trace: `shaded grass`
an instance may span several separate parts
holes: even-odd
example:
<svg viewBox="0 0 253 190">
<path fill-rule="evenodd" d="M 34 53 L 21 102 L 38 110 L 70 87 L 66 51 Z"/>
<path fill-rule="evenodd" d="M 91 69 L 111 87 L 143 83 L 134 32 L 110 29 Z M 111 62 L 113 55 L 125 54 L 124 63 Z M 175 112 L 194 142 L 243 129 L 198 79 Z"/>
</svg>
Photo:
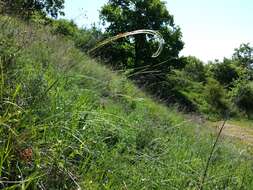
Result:
<svg viewBox="0 0 253 190">
<path fill-rule="evenodd" d="M 186 121 L 181 114 L 172 108 L 168 108 L 154 101 L 138 89 L 123 76 L 119 76 L 74 48 L 73 43 L 61 37 L 50 35 L 50 28 L 38 26 L 34 24 L 27 25 L 18 20 L 1 16 L 0 22 L 1 28 L 1 78 L 0 157 L 0 188 L 13 189 L 17 188 L 26 189 L 171 189 L 196 189 L 199 185 L 212 144 L 215 138 L 215 134 L 202 132 L 202 126 Z M 244 154 L 239 154 L 239 150 L 222 138 L 213 153 L 208 173 L 204 184 L 205 189 L 248 189 L 252 187 L 252 165 L 251 156 Z M 26 157 L 20 156 L 28 149 L 32 149 L 32 155 Z"/>
</svg>

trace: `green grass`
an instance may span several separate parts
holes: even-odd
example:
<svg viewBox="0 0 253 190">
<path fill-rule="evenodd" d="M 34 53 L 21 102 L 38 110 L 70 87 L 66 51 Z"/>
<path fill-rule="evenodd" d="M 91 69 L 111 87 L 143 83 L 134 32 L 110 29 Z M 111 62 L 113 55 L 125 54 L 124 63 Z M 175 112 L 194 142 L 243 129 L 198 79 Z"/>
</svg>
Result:
<svg viewBox="0 0 253 190">
<path fill-rule="evenodd" d="M 174 189 L 198 189 L 211 148 L 216 136 L 201 129 L 204 127 L 185 120 L 183 116 L 173 108 L 168 108 L 151 99 L 124 77 L 116 74 L 109 69 L 86 56 L 74 47 L 73 42 L 67 40 L 60 36 L 53 36 L 50 32 L 50 28 L 33 24 L 27 25 L 16 19 L 1 16 L 0 21 L 1 85 L 0 130 L 0 188 L 11 189 Z M 212 158 L 204 189 L 250 189 L 253 185 L 253 176 L 251 155 L 243 154 L 235 146 L 221 138 Z M 32 155 L 22 156 L 27 150 L 32 150 Z"/>
<path fill-rule="evenodd" d="M 239 127 L 253 128 L 253 125 L 252 120 L 244 119 L 235 118 L 231 120 L 230 123 L 234 125 L 241 126 Z"/>
</svg>

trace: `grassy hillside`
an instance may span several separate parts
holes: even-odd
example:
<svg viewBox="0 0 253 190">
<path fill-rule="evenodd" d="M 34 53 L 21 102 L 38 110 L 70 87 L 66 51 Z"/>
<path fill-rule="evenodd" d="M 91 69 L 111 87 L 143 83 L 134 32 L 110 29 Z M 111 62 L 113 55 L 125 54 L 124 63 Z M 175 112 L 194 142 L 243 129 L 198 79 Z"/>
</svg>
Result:
<svg viewBox="0 0 253 190">
<path fill-rule="evenodd" d="M 216 135 L 208 132 L 203 127 L 184 119 L 181 114 L 156 102 L 139 90 L 123 76 L 119 76 L 74 48 L 73 42 L 58 36 L 51 35 L 50 27 L 32 24 L 25 24 L 18 20 L 1 16 L 0 21 L 0 54 L 1 58 L 0 109 L 0 188 L 11 189 L 198 189 L 201 185 L 205 166 Z M 253 185 L 253 176 L 251 156 L 244 154 L 245 150 L 237 149 L 233 144 L 222 138 L 215 150 L 203 188 L 208 189 L 250 189 Z"/>
</svg>

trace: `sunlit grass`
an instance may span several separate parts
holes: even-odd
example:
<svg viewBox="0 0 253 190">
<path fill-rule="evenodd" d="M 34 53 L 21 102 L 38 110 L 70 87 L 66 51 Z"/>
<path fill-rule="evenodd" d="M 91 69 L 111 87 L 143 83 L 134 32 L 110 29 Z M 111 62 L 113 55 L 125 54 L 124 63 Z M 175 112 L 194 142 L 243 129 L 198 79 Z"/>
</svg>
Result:
<svg viewBox="0 0 253 190">
<path fill-rule="evenodd" d="M 5 27 L 0 29 L 1 40 L 6 40 L 1 45 L 1 79 L 0 156 L 0 188 L 11 189 L 195 189 L 199 187 L 205 165 L 216 134 L 201 131 L 203 127 L 185 119 L 176 109 L 169 108 L 153 100 L 124 77 L 117 74 L 85 55 L 75 48 L 72 42 L 57 36 L 52 36 L 49 28 L 42 28 L 38 26 L 27 25 L 17 20 L 9 18 L 8 23 L 0 18 L 0 25 Z M 242 153 L 232 144 L 221 138 L 213 154 L 205 182 L 204 189 L 248 189 L 252 187 L 252 177 L 253 177 L 251 156 Z"/>
<path fill-rule="evenodd" d="M 228 123 L 231 123 L 233 125 L 237 125 L 241 127 L 252 128 L 253 130 L 253 125 L 252 120 L 242 119 L 233 119 Z"/>
</svg>

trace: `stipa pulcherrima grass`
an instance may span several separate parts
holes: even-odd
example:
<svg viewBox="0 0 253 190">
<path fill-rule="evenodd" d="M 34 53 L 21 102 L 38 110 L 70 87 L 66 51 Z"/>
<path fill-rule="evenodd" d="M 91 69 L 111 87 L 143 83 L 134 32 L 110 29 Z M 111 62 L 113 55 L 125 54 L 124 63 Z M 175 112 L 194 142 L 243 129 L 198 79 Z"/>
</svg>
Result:
<svg viewBox="0 0 253 190">
<path fill-rule="evenodd" d="M 159 37 L 159 47 L 157 51 L 151 56 L 154 57 L 158 57 L 161 52 L 163 48 L 164 42 L 162 35 L 158 32 L 157 31 L 144 29 L 145 30 L 139 30 L 128 32 L 122 33 L 107 39 L 99 43 L 93 48 L 89 51 L 88 52 L 89 54 L 106 45 L 113 42 L 113 41 L 129 36 L 140 34 L 151 34 Z M 206 178 L 208 173 L 208 169 L 211 163 L 211 160 L 213 156 L 215 148 L 216 148 L 218 141 L 225 126 L 226 122 L 229 119 L 224 119 L 224 121 L 218 133 L 214 143 L 213 144 L 209 155 L 204 169 L 203 175 L 201 178 L 199 189 L 202 190 L 203 190 L 205 183 Z M 153 132 L 149 133 L 146 132 L 150 130 L 148 128 L 147 131 L 140 133 L 138 139 L 139 139 L 137 142 L 137 149 L 142 148 L 147 145 L 151 140 L 150 141 L 151 136 L 149 135 L 153 135 Z M 154 71 L 150 71 L 148 72 L 152 72 Z"/>
<path fill-rule="evenodd" d="M 103 66 L 91 60 L 73 47 L 73 43 L 50 34 L 46 29 L 33 27 L 33 41 L 28 41 L 14 61 L 15 65 L 11 70 L 12 78 L 3 71 L 5 84 L 9 84 L 13 84 L 11 90 L 6 92 L 7 85 L 3 87 L 3 100 L 9 100 L 11 105 L 4 119 L 1 114 L 1 121 L 10 127 L 1 127 L 0 132 L 2 139 L 0 140 L 1 188 L 12 189 L 18 188 L 29 189 L 107 189 L 198 189 L 206 164 L 206 160 L 210 155 L 210 145 L 217 136 L 203 133 L 201 128 L 190 122 L 185 122 L 181 114 L 174 110 L 158 104 L 149 98 L 126 79 L 118 76 Z M 252 185 L 252 180 L 253 173 L 251 169 L 252 162 L 249 157 L 240 154 L 232 145 L 223 139 L 217 145 L 208 168 L 208 177 L 204 184 L 205 189 L 224 189 L 224 187 L 232 189 L 250 189 Z M 36 93 L 40 98 L 32 104 L 27 101 L 32 93 L 27 89 L 34 89 L 32 80 L 36 81 L 40 77 L 43 84 Z M 31 147 L 33 153 L 32 160 L 27 163 L 20 158 L 15 150 L 30 150 Z M 16 20 L 16 27 L 10 22 L 6 25 L 11 30 L 21 30 L 27 26 Z M 10 36 L 9 38 L 22 43 L 22 39 L 27 40 L 28 36 Z M 1 28 L 1 34 L 5 39 L 7 35 L 3 33 Z M 48 98 L 41 98 L 46 92 Z M 70 70 L 66 69 L 70 65 L 74 65 Z M 10 129 L 14 131 L 16 135 L 12 133 Z M 52 86 L 56 80 L 57 84 Z"/>
<path fill-rule="evenodd" d="M 211 160 L 213 156 L 215 149 L 218 143 L 218 141 L 221 136 L 221 134 L 223 130 L 228 119 L 226 117 L 223 122 L 218 133 L 214 143 L 213 144 L 209 155 L 207 160 L 206 165 L 204 169 L 203 176 L 202 176 L 199 189 L 202 190 L 204 189 L 205 183 L 206 178 L 208 174 L 208 170 L 211 163 Z"/>
<path fill-rule="evenodd" d="M 152 56 L 154 58 L 159 56 L 163 49 L 164 44 L 165 42 L 162 35 L 157 31 L 153 30 L 145 29 L 140 29 L 142 30 L 137 30 L 129 32 L 122 33 L 115 36 L 109 38 L 97 44 L 95 47 L 88 51 L 88 54 L 90 54 L 94 52 L 96 50 L 110 43 L 119 39 L 140 34 L 147 34 L 152 35 L 158 37 L 159 46 L 157 50 Z"/>
</svg>

